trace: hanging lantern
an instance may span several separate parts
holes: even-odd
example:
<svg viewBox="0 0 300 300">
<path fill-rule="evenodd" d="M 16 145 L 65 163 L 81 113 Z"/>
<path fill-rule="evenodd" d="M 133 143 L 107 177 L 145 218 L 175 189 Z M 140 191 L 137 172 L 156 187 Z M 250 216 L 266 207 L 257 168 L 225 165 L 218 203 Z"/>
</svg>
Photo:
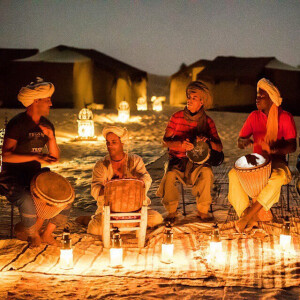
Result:
<svg viewBox="0 0 300 300">
<path fill-rule="evenodd" d="M 217 255 L 222 253 L 222 243 L 220 239 L 218 224 L 215 224 L 214 227 L 214 229 L 212 233 L 210 245 L 210 252 L 211 256 L 217 256 Z"/>
<path fill-rule="evenodd" d="M 152 109 L 155 111 L 162 111 L 163 107 L 162 109 L 162 102 L 166 101 L 165 100 L 165 97 L 159 97 L 153 96 L 151 99 L 152 105 Z"/>
<path fill-rule="evenodd" d="M 113 236 L 111 242 L 112 242 L 112 246 L 110 249 L 110 264 L 112 268 L 122 268 L 123 266 L 123 253 L 122 242 L 119 229 L 116 227 L 113 232 Z"/>
<path fill-rule="evenodd" d="M 125 101 L 121 101 L 118 108 L 118 120 L 123 123 L 127 122 L 129 120 L 130 116 L 130 107 L 128 102 L 124 100 Z"/>
<path fill-rule="evenodd" d="M 139 97 L 137 101 L 137 110 L 140 111 L 146 111 L 147 109 L 147 99 L 144 97 Z"/>
<path fill-rule="evenodd" d="M 170 222 L 168 222 L 165 227 L 164 236 L 164 240 L 162 244 L 161 255 L 161 262 L 166 263 L 172 263 L 173 261 L 173 254 L 174 250 L 173 237 L 172 227 Z"/>
<path fill-rule="evenodd" d="M 289 217 L 286 217 L 284 221 L 284 224 L 282 230 L 282 234 L 280 234 L 280 246 L 282 250 L 290 250 L 291 244 L 290 226 L 290 222 Z"/>
<path fill-rule="evenodd" d="M 94 140 L 98 139 L 94 136 L 94 127 L 93 114 L 91 110 L 84 108 L 79 112 L 77 123 L 78 121 L 78 137 L 75 139 L 82 140 Z"/>
<path fill-rule="evenodd" d="M 60 268 L 63 269 L 72 269 L 73 267 L 73 251 L 71 242 L 70 233 L 68 228 L 65 228 L 63 232 L 62 241 L 62 245 L 60 251 Z"/>
</svg>

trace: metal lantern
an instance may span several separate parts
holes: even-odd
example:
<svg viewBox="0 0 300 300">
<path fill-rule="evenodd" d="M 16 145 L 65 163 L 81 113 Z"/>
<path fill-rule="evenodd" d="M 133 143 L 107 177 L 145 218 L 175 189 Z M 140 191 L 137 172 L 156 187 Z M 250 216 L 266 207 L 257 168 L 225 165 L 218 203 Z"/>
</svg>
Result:
<svg viewBox="0 0 300 300">
<path fill-rule="evenodd" d="M 163 107 L 162 109 L 162 102 L 164 102 L 166 98 L 167 97 L 159 97 L 153 96 L 151 99 L 152 105 L 152 109 L 155 111 L 162 111 Z"/>
<path fill-rule="evenodd" d="M 289 217 L 286 217 L 284 221 L 284 224 L 282 229 L 282 233 L 280 235 L 280 245 L 283 251 L 284 250 L 289 250 L 291 245 L 290 225 L 290 222 Z"/>
<path fill-rule="evenodd" d="M 140 111 L 146 111 L 147 109 L 147 99 L 144 97 L 139 97 L 137 101 L 137 110 Z"/>
<path fill-rule="evenodd" d="M 220 239 L 218 224 L 215 224 L 214 227 L 214 229 L 211 236 L 210 247 L 210 254 L 213 256 L 221 253 L 222 251 L 222 243 Z"/>
<path fill-rule="evenodd" d="M 94 126 L 93 115 L 92 111 L 86 108 L 83 108 L 79 113 L 77 123 L 78 121 L 78 138 L 76 139 L 87 140 L 95 140 L 96 138 L 94 135 Z"/>
<path fill-rule="evenodd" d="M 165 227 L 164 235 L 164 239 L 162 244 L 161 255 L 161 262 L 166 263 L 172 263 L 173 261 L 174 244 L 173 243 L 173 234 L 172 227 L 170 222 L 168 222 Z"/>
<path fill-rule="evenodd" d="M 62 243 L 60 251 L 60 268 L 65 269 L 72 269 L 73 267 L 73 252 L 71 240 L 70 236 L 70 232 L 68 228 L 65 228 L 63 232 L 62 240 L 61 241 Z"/>
<path fill-rule="evenodd" d="M 130 107 L 128 102 L 124 100 L 125 101 L 121 101 L 118 107 L 118 120 L 123 123 L 127 122 L 129 120 L 130 116 Z"/>
<path fill-rule="evenodd" d="M 112 246 L 110 249 L 110 264 L 112 268 L 121 268 L 123 265 L 123 253 L 122 242 L 119 229 L 116 227 L 113 232 L 113 235 L 111 240 L 112 244 Z"/>
</svg>

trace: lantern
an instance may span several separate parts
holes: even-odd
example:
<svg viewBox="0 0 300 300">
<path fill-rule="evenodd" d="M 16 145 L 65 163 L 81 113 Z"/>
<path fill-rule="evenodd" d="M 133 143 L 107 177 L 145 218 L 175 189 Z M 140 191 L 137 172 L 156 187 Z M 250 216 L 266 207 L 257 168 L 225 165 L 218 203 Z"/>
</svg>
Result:
<svg viewBox="0 0 300 300">
<path fill-rule="evenodd" d="M 130 117 L 130 108 L 129 103 L 124 100 L 125 101 L 121 101 L 118 108 L 118 118 L 120 122 L 124 123 L 128 121 Z"/>
<path fill-rule="evenodd" d="M 216 224 L 215 223 L 214 228 L 211 238 L 210 247 L 210 252 L 211 256 L 217 256 L 217 255 L 222 253 L 222 243 L 220 239 L 218 224 Z"/>
<path fill-rule="evenodd" d="M 71 242 L 70 233 L 68 228 L 65 228 L 63 232 L 62 241 L 62 245 L 60 251 L 60 268 L 63 269 L 72 269 L 73 267 L 73 251 Z"/>
<path fill-rule="evenodd" d="M 78 121 L 78 134 L 79 136 L 75 139 L 86 140 L 96 140 L 96 138 L 94 135 L 94 124 L 92 111 L 88 109 L 84 108 L 79 112 L 77 123 Z"/>
<path fill-rule="evenodd" d="M 140 111 L 146 111 L 147 109 L 147 99 L 144 97 L 139 97 L 137 101 L 137 110 Z"/>
<path fill-rule="evenodd" d="M 290 222 L 289 217 L 286 217 L 284 221 L 284 224 L 282 230 L 282 234 L 280 234 L 280 246 L 282 250 L 290 250 L 291 243 L 290 226 Z"/>
<path fill-rule="evenodd" d="M 165 97 L 158 97 L 154 96 L 151 98 L 151 102 L 153 102 L 152 105 L 153 110 L 156 111 L 162 111 L 162 102 L 166 101 L 165 100 Z"/>
<path fill-rule="evenodd" d="M 172 227 L 170 222 L 168 222 L 165 227 L 164 236 L 164 240 L 162 244 L 161 255 L 161 262 L 166 263 L 168 264 L 173 262 L 173 254 L 174 250 L 173 237 Z"/>
<path fill-rule="evenodd" d="M 112 268 L 121 268 L 123 264 L 123 255 L 122 242 L 119 229 L 117 228 L 115 228 L 113 232 L 112 242 L 112 246 L 110 249 L 110 264 Z"/>
</svg>

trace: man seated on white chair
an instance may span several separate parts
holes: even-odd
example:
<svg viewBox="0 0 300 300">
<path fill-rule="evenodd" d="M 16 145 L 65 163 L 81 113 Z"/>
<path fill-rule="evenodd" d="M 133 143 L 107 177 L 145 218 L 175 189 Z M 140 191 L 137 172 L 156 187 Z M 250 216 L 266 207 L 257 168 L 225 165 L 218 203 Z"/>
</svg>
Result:
<svg viewBox="0 0 300 300">
<path fill-rule="evenodd" d="M 124 152 L 124 146 L 128 141 L 128 132 L 126 128 L 114 126 L 109 126 L 104 128 L 102 133 L 106 141 L 108 155 L 98 161 L 97 162 L 94 168 L 92 177 L 91 194 L 97 202 L 98 207 L 94 215 L 91 217 L 86 216 L 77 218 L 77 222 L 78 222 L 84 225 L 88 225 L 87 233 L 98 235 L 102 235 L 102 215 L 104 203 L 104 189 L 105 185 L 109 180 L 125 178 L 135 178 L 144 181 L 146 194 L 151 186 L 152 180 L 141 157 L 137 155 Z M 148 209 L 148 226 L 153 227 L 162 223 L 163 219 L 160 213 L 150 209 Z M 150 205 L 150 199 L 146 196 L 144 205 Z"/>
</svg>

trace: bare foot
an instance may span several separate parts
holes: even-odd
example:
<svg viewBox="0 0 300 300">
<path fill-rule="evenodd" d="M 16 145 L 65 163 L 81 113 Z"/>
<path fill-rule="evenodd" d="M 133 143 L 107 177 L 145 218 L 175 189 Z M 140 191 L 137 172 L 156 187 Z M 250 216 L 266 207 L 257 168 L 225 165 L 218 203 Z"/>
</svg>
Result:
<svg viewBox="0 0 300 300">
<path fill-rule="evenodd" d="M 14 227 L 14 233 L 17 239 L 24 241 L 27 241 L 28 239 L 28 233 L 27 233 L 25 228 L 20 221 L 19 223 L 17 223 Z"/>
<path fill-rule="evenodd" d="M 48 235 L 43 233 L 41 236 L 41 239 L 42 243 L 48 244 L 49 245 L 58 246 L 61 244 L 57 241 L 56 241 L 52 234 Z"/>
<path fill-rule="evenodd" d="M 247 221 L 245 219 L 241 218 L 239 220 L 234 222 L 235 226 L 235 230 L 236 229 L 238 233 L 240 233 L 244 232 L 245 229 L 247 225 Z"/>
<path fill-rule="evenodd" d="M 41 237 L 37 234 L 38 235 L 30 236 L 28 238 L 29 246 L 30 248 L 34 248 L 40 246 L 41 244 Z"/>
<path fill-rule="evenodd" d="M 254 227 L 258 227 L 258 223 L 257 221 L 252 219 L 253 220 L 250 220 L 247 224 L 245 231 L 246 232 L 250 232 L 253 228 Z"/>
</svg>

